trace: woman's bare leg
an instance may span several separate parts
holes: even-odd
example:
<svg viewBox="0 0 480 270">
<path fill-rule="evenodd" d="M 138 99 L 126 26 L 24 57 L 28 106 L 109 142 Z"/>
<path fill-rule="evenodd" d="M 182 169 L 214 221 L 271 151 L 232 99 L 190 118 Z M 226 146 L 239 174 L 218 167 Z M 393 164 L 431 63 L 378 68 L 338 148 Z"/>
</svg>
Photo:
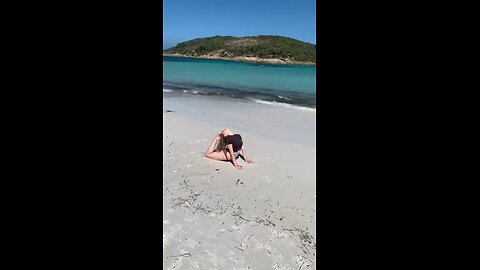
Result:
<svg viewBox="0 0 480 270">
<path fill-rule="evenodd" d="M 212 159 L 217 160 L 223 161 L 224 160 L 228 160 L 230 159 L 230 155 L 229 153 L 225 151 L 217 152 L 215 151 L 215 147 L 217 143 L 220 139 L 220 134 L 223 134 L 221 133 L 220 133 L 216 135 L 211 144 L 207 150 L 205 156 Z"/>
<path fill-rule="evenodd" d="M 206 154 L 206 157 L 216 160 L 222 161 L 231 160 L 230 155 L 228 152 L 224 150 L 224 151 L 209 153 L 210 154 Z"/>
<path fill-rule="evenodd" d="M 221 161 L 230 160 L 231 160 L 230 154 L 229 152 L 224 150 L 216 153 L 215 148 L 216 144 L 220 138 L 220 134 L 222 134 L 226 137 L 227 136 L 235 135 L 227 128 L 223 130 L 223 131 L 216 135 L 211 144 L 207 150 L 205 156 L 212 159 Z"/>
<path fill-rule="evenodd" d="M 227 128 L 222 131 L 222 132 L 225 137 L 228 136 L 234 135 L 234 133 L 232 132 Z"/>
<path fill-rule="evenodd" d="M 219 134 L 217 134 L 213 140 L 211 144 L 208 149 L 207 148 L 206 155 L 207 155 L 214 152 L 215 150 L 215 146 L 219 139 L 220 139 Z"/>
</svg>

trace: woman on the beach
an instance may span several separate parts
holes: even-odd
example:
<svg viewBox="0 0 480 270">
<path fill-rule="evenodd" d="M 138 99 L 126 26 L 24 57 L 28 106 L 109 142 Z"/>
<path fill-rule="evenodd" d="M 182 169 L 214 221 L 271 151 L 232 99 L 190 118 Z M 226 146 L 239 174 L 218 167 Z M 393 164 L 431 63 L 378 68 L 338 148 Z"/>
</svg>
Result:
<svg viewBox="0 0 480 270">
<path fill-rule="evenodd" d="M 238 134 L 234 134 L 227 128 L 221 132 L 216 135 L 207 151 L 205 155 L 207 157 L 215 160 L 224 161 L 231 160 L 234 167 L 239 170 L 243 170 L 243 167 L 237 163 L 236 159 L 237 159 L 239 155 L 239 151 L 241 151 L 241 155 L 245 162 L 250 163 L 254 162 L 248 159 L 245 148 L 243 144 L 242 137 Z"/>
</svg>

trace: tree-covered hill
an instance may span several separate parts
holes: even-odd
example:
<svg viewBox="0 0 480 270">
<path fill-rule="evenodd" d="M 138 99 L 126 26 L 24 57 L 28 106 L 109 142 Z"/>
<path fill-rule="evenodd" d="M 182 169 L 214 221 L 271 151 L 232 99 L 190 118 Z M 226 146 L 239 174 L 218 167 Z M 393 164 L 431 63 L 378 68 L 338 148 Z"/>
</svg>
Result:
<svg viewBox="0 0 480 270">
<path fill-rule="evenodd" d="M 286 63 L 301 62 L 314 64 L 316 61 L 316 45 L 286 37 L 278 36 L 269 36 L 264 35 L 260 36 L 235 37 L 229 36 L 217 36 L 205 38 L 200 38 L 180 43 L 176 46 L 164 51 L 164 55 L 177 55 L 191 57 L 202 57 L 224 59 L 258 59 L 259 61 L 273 59 L 285 62 Z"/>
</svg>

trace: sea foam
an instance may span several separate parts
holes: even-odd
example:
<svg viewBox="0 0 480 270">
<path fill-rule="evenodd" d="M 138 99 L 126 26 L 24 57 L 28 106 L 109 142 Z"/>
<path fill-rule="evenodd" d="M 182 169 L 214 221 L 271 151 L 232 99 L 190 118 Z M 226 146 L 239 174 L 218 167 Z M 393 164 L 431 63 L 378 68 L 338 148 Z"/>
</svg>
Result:
<svg viewBox="0 0 480 270">
<path fill-rule="evenodd" d="M 282 107 L 292 109 L 300 110 L 305 111 L 316 112 L 316 108 L 312 108 L 294 105 L 286 103 L 282 103 L 273 101 L 267 101 L 259 99 L 250 99 L 253 101 L 257 103 L 269 105 L 278 107 Z"/>
</svg>

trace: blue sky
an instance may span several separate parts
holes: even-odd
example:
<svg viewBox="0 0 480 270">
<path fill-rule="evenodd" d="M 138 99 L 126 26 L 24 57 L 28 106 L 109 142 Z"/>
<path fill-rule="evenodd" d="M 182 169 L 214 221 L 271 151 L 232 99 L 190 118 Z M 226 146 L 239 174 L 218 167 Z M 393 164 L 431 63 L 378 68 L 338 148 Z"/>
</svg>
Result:
<svg viewBox="0 0 480 270">
<path fill-rule="evenodd" d="M 163 48 L 169 48 L 180 42 L 195 38 L 219 35 L 240 36 L 271 35 L 279 35 L 289 37 L 314 44 L 316 43 L 316 0 L 163 0 Z"/>
</svg>

